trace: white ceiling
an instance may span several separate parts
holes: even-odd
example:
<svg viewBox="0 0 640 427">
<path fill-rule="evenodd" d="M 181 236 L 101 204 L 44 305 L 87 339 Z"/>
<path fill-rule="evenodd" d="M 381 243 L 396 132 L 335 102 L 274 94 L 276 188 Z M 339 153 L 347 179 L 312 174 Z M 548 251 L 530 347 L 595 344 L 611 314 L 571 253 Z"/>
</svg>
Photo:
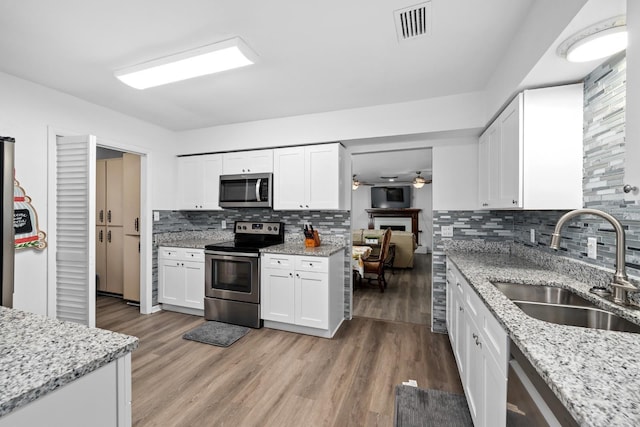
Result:
<svg viewBox="0 0 640 427">
<path fill-rule="evenodd" d="M 0 70 L 173 130 L 181 130 L 309 113 L 400 102 L 482 90 L 529 10 L 533 0 L 433 0 L 432 36 L 398 43 L 392 11 L 421 2 L 417 0 L 333 0 L 300 2 L 280 0 L 185 0 L 179 1 L 133 0 L 21 0 L 0 2 L 0 24 L 3 35 L 0 39 Z M 239 35 L 259 56 L 259 62 L 253 66 L 141 91 L 127 87 L 113 77 L 114 70 L 229 38 Z"/>
</svg>

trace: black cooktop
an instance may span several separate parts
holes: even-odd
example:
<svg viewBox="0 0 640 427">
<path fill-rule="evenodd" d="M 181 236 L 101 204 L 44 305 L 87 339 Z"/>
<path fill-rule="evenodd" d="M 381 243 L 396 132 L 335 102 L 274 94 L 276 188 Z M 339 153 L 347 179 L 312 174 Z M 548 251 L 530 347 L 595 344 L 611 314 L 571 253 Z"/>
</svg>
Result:
<svg viewBox="0 0 640 427">
<path fill-rule="evenodd" d="M 284 224 L 280 222 L 254 222 L 236 221 L 234 225 L 235 232 L 233 241 L 228 241 L 204 246 L 206 250 L 211 250 L 229 252 L 252 252 L 257 253 L 262 248 L 279 244 L 284 243 Z"/>
</svg>

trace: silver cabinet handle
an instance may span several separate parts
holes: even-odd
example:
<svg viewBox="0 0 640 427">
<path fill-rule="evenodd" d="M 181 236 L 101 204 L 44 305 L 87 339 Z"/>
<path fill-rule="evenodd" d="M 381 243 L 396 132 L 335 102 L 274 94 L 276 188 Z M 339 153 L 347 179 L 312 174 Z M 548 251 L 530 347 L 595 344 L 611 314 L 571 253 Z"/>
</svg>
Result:
<svg viewBox="0 0 640 427">
<path fill-rule="evenodd" d="M 633 185 L 626 184 L 625 186 L 624 184 L 623 191 L 626 193 L 634 192 L 638 190 L 639 189 L 635 186 L 631 186 Z"/>
</svg>

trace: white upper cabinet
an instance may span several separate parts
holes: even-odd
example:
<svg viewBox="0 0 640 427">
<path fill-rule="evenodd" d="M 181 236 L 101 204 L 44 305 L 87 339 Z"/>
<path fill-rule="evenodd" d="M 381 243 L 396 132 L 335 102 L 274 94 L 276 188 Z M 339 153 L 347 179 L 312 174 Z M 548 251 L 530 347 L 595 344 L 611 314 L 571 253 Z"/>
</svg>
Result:
<svg viewBox="0 0 640 427">
<path fill-rule="evenodd" d="M 182 157 L 178 157 L 178 167 L 179 183 L 178 187 L 180 200 L 179 208 L 183 210 L 215 210 L 220 209 L 219 204 L 219 180 L 222 170 L 222 154 L 211 154 L 209 155 L 201 155 Z"/>
<path fill-rule="evenodd" d="M 274 210 L 307 210 L 311 209 L 344 210 L 346 205 L 345 188 L 344 148 L 338 143 L 274 149 Z"/>
<path fill-rule="evenodd" d="M 518 94 L 481 136 L 479 142 L 479 204 L 481 209 L 574 209 L 582 207 L 582 162 L 583 90 L 582 83 L 556 87 L 528 90 Z"/>
<path fill-rule="evenodd" d="M 268 173 L 273 172 L 273 149 L 267 149 L 265 150 L 258 150 L 234 152 L 222 154 L 222 165 L 223 163 L 222 174 L 225 175 L 255 173 Z"/>
</svg>

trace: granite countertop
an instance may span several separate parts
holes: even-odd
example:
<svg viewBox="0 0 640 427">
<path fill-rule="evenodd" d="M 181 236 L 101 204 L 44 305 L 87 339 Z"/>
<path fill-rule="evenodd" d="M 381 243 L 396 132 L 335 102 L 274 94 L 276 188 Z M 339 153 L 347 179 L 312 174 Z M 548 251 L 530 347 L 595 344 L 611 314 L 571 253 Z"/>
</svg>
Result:
<svg viewBox="0 0 640 427">
<path fill-rule="evenodd" d="M 163 240 L 158 240 L 157 247 L 172 247 L 194 249 L 204 249 L 206 245 L 223 242 L 225 240 L 199 239 L 192 239 L 189 238 L 185 239 Z"/>
<path fill-rule="evenodd" d="M 473 288 L 507 331 L 511 339 L 519 348 L 580 425 L 591 426 L 619 426 L 640 425 L 640 334 L 599 330 L 554 324 L 535 319 L 525 314 L 499 290 L 492 285 L 489 281 L 507 281 L 534 285 L 539 284 L 549 284 L 571 289 L 585 298 L 608 310 L 636 323 L 640 323 L 640 312 L 623 308 L 588 292 L 591 285 L 541 266 L 521 257 L 506 253 L 477 253 L 447 251 L 448 258 L 457 266 Z"/>
<path fill-rule="evenodd" d="M 321 245 L 317 247 L 305 247 L 304 242 L 302 241 L 292 241 L 277 245 L 267 247 L 260 250 L 261 253 L 267 253 L 291 255 L 299 255 L 310 256 L 327 257 L 337 252 L 344 250 L 346 244 L 340 243 L 321 243 Z"/>
<path fill-rule="evenodd" d="M 1 368 L 0 381 L 0 417 L 125 355 L 138 347 L 138 339 L 135 337 L 69 322 L 64 322 L 10 308 L 0 307 L 0 364 Z"/>
</svg>

